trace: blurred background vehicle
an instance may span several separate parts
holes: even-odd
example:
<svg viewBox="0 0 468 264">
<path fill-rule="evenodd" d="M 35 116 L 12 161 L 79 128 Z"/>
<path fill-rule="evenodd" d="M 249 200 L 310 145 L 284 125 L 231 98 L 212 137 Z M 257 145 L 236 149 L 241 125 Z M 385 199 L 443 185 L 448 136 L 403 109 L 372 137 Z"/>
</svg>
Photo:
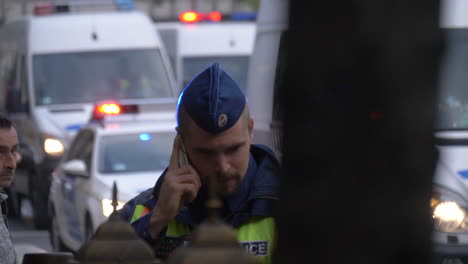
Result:
<svg viewBox="0 0 468 264">
<path fill-rule="evenodd" d="M 282 153 L 281 148 L 283 110 L 280 103 L 281 97 L 279 93 L 279 88 L 283 81 L 286 64 L 285 60 L 287 47 L 286 38 L 288 26 L 288 12 L 289 4 L 287 0 L 270 0 L 268 1 L 262 1 L 258 10 L 257 27 L 253 51 L 249 63 L 249 69 L 247 81 L 247 95 L 250 101 L 250 111 L 255 121 L 254 132 L 254 143 L 260 143 L 270 146 L 281 160 Z"/>
<path fill-rule="evenodd" d="M 174 101 L 176 92 L 168 58 L 153 24 L 148 16 L 140 11 L 132 10 L 126 1 L 121 1 L 120 11 L 105 11 L 69 13 L 74 7 L 66 5 L 55 5 L 51 2 L 36 5 L 35 15 L 7 22 L 0 27 L 0 95 L 0 111 L 7 113 L 14 122 L 23 143 L 23 161 L 18 170 L 15 184 L 17 193 L 22 197 L 31 197 L 34 217 L 34 225 L 38 228 L 48 228 L 47 197 L 50 186 L 50 175 L 78 129 L 87 122 L 95 101 L 112 98 L 117 99 L 131 98 L 137 100 L 155 99 L 163 101 Z"/>
<path fill-rule="evenodd" d="M 239 85 L 243 91 L 246 91 L 247 78 L 249 67 L 249 61 L 253 51 L 254 41 L 256 29 L 256 13 L 233 13 L 226 15 L 216 11 L 205 13 L 193 11 L 187 11 L 180 14 L 179 21 L 167 22 L 161 22 L 157 21 L 155 25 L 163 41 L 169 56 L 177 81 L 177 86 L 181 91 L 193 77 L 211 64 L 216 61 L 220 63 L 224 69 L 228 72 Z"/>
<path fill-rule="evenodd" d="M 173 140 L 175 136 L 175 104 L 170 103 L 165 105 L 157 104 L 117 104 L 105 103 L 96 106 L 96 111 L 91 122 L 80 130 L 52 175 L 52 181 L 50 190 L 49 209 L 51 221 L 50 235 L 52 247 L 58 251 L 68 250 L 75 251 L 85 242 L 91 238 L 96 230 L 107 218 L 113 210 L 111 203 L 113 182 L 117 184 L 119 202 L 117 209 L 121 208 L 126 202 L 141 192 L 153 186 L 160 175 L 169 163 Z"/>
<path fill-rule="evenodd" d="M 446 49 L 441 64 L 439 82 L 439 99 L 437 105 L 437 118 L 435 138 L 439 155 L 433 182 L 434 186 L 431 204 L 433 211 L 434 229 L 432 238 L 434 246 L 434 251 L 439 263 L 468 263 L 468 131 L 468 91 L 467 87 L 468 79 L 467 75 L 468 67 L 466 63 L 468 56 L 468 5 L 468 1 L 452 0 L 442 0 L 441 9 L 440 25 L 443 31 L 446 43 Z"/>
</svg>

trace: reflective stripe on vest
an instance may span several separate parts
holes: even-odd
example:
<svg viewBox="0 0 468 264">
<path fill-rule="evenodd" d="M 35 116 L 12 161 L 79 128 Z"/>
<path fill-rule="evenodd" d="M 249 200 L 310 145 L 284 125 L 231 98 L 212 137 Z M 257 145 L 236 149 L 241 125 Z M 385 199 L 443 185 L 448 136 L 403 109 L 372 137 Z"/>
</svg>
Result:
<svg viewBox="0 0 468 264">
<path fill-rule="evenodd" d="M 263 264 L 268 264 L 272 263 L 272 253 L 275 247 L 275 235 L 276 225 L 274 219 L 270 217 L 251 217 L 249 220 L 240 226 L 234 229 L 238 239 L 243 247 L 249 252 L 256 256 Z M 189 226 L 184 224 L 179 223 L 172 219 L 167 226 L 166 236 L 180 236 L 191 233 Z"/>
<path fill-rule="evenodd" d="M 276 225 L 274 219 L 271 217 L 251 217 L 248 221 L 235 229 L 238 239 L 243 247 L 249 252 L 256 256 L 263 264 L 267 264 L 272 263 L 272 254 L 275 247 L 275 235 Z"/>
<path fill-rule="evenodd" d="M 172 220 L 167 224 L 166 236 L 171 236 L 176 237 L 191 233 L 191 229 L 190 229 L 189 225 L 179 223 L 174 220 Z"/>
<path fill-rule="evenodd" d="M 130 223 L 131 223 L 142 217 L 151 211 L 151 209 L 142 205 L 136 205 L 134 212 L 130 221 Z"/>
</svg>

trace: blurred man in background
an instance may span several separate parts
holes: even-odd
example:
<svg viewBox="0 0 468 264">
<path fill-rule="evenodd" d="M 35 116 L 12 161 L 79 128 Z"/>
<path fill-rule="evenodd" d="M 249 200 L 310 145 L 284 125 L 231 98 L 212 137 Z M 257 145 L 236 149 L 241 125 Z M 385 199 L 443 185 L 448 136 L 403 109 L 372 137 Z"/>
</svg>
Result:
<svg viewBox="0 0 468 264">
<path fill-rule="evenodd" d="M 8 231 L 6 198 L 9 198 L 4 191 L 4 188 L 9 187 L 13 181 L 15 173 L 16 165 L 19 160 L 19 155 L 18 151 L 19 143 L 17 133 L 10 120 L 4 116 L 0 114 L 0 203 L 2 219 L 0 221 L 0 263 L 5 264 L 12 264 L 16 263 L 16 256 L 9 231 Z"/>
</svg>

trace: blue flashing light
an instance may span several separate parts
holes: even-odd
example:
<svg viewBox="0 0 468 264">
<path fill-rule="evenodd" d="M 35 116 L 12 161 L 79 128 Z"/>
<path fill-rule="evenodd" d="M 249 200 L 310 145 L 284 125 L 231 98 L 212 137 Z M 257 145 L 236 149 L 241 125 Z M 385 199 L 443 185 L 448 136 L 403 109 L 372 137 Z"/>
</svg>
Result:
<svg viewBox="0 0 468 264">
<path fill-rule="evenodd" d="M 134 4 L 132 0 L 114 0 L 115 2 L 115 3 L 120 10 L 131 10 L 135 9 L 135 8 Z"/>
<path fill-rule="evenodd" d="M 151 140 L 152 136 L 148 133 L 143 133 L 139 135 L 140 140 L 143 141 L 147 141 Z"/>
<path fill-rule="evenodd" d="M 151 139 L 151 135 L 147 133 L 141 133 L 140 136 L 140 140 L 143 141 L 147 141 Z"/>
<path fill-rule="evenodd" d="M 66 129 L 68 131 L 78 131 L 81 127 L 85 126 L 82 124 L 74 124 L 66 126 L 65 130 Z"/>
<path fill-rule="evenodd" d="M 232 12 L 230 16 L 231 20 L 238 20 L 240 21 L 245 20 L 247 21 L 252 20 L 256 20 L 257 14 L 256 12 Z"/>
<path fill-rule="evenodd" d="M 462 177 L 460 178 L 467 179 L 468 179 L 468 170 L 461 170 L 463 171 L 458 171 L 458 174 Z"/>
</svg>

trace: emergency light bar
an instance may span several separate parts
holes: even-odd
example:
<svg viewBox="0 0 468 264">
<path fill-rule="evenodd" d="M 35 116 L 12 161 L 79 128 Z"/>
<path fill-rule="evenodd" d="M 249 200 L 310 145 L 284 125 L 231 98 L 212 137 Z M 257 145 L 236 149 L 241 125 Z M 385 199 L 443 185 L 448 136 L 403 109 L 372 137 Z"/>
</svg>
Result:
<svg viewBox="0 0 468 264">
<path fill-rule="evenodd" d="M 134 9 L 134 5 L 132 0 L 67 0 L 57 0 L 53 1 L 45 1 L 36 3 L 34 7 L 34 15 L 48 15 L 58 13 L 76 12 L 95 11 L 109 11 L 130 10 Z"/>
<path fill-rule="evenodd" d="M 219 11 L 215 11 L 208 13 L 200 13 L 193 11 L 187 11 L 180 14 L 179 19 L 181 22 L 188 23 L 192 23 L 202 21 L 211 21 L 216 22 L 221 20 L 222 19 L 222 15 Z"/>
<path fill-rule="evenodd" d="M 91 123 L 97 123 L 102 126 L 130 122 L 157 122 L 161 120 L 174 120 L 176 104 L 175 100 L 171 98 L 167 100 L 137 100 L 128 99 L 115 101 L 115 100 L 96 101 L 89 121 Z"/>
<path fill-rule="evenodd" d="M 135 114 L 139 113 L 139 109 L 138 105 L 132 104 L 134 105 L 121 105 L 114 102 L 106 102 L 95 105 L 95 106 L 91 119 L 91 120 L 96 121 L 103 121 L 104 118 L 110 116 L 116 116 L 122 114 Z"/>
</svg>

